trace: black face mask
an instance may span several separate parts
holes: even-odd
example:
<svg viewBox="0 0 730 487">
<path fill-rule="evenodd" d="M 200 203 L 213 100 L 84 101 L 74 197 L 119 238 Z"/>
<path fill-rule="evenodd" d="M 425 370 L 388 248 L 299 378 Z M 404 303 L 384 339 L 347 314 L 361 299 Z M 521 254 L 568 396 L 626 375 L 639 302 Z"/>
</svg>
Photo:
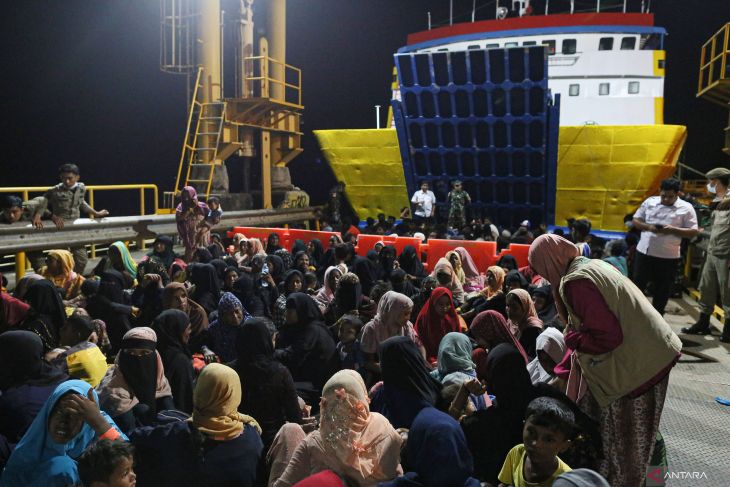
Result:
<svg viewBox="0 0 730 487">
<path fill-rule="evenodd" d="M 151 352 L 144 355 L 132 355 L 128 353 L 123 349 L 119 355 L 119 366 L 124 378 L 129 385 L 139 402 L 146 405 L 150 408 L 151 414 L 155 414 L 156 410 L 157 366 L 157 357 L 154 348 Z"/>
</svg>

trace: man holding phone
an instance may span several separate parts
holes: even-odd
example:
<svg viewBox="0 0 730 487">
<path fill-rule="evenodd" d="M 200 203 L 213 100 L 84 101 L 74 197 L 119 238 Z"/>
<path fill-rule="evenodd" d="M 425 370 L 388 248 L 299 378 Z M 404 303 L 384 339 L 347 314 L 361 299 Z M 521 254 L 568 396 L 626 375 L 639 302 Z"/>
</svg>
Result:
<svg viewBox="0 0 730 487">
<path fill-rule="evenodd" d="M 653 306 L 659 313 L 663 314 L 674 284 L 680 257 L 680 247 L 683 238 L 693 238 L 699 231 L 696 213 L 691 204 L 679 198 L 680 181 L 676 179 L 665 179 L 660 186 L 660 195 L 650 197 L 645 200 L 634 215 L 633 226 L 642 232 L 637 248 L 633 272 L 633 282 L 643 291 L 649 283 L 653 283 Z"/>
</svg>

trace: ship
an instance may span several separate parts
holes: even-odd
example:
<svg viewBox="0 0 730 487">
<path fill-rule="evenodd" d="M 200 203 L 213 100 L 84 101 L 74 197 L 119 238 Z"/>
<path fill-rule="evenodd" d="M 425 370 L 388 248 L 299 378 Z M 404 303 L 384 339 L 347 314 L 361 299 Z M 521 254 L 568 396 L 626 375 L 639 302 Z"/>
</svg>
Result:
<svg viewBox="0 0 730 487">
<path fill-rule="evenodd" d="M 493 19 L 464 22 L 449 21 L 446 25 L 408 34 L 407 43 L 394 54 L 393 108 L 386 128 L 314 131 L 321 148 L 336 178 L 344 183 L 346 195 L 355 212 L 362 218 L 378 214 L 399 215 L 422 179 L 441 184 L 440 206 L 445 206 L 446 183 L 437 178 L 463 180 L 482 215 L 506 226 L 524 218 L 550 225 L 564 225 L 568 218 L 588 218 L 596 230 L 623 231 L 625 217 L 657 189 L 661 180 L 672 175 L 687 135 L 685 126 L 663 124 L 666 30 L 654 24 L 654 15 L 643 1 L 634 12 L 629 5 L 597 1 L 589 11 L 575 12 L 574 1 L 567 12 L 551 12 L 547 1 L 539 15 L 527 0 L 515 0 L 509 8 L 497 1 Z M 478 125 L 484 120 L 497 129 L 502 123 L 521 134 L 534 124 L 542 139 L 529 148 L 513 147 L 513 136 L 500 146 L 499 137 L 490 129 L 488 141 L 478 142 Z M 423 118 L 438 131 L 445 128 L 430 148 L 415 128 L 423 127 Z M 547 102 L 534 113 L 529 113 L 531 91 L 543 89 Z M 516 82 L 510 73 L 493 73 L 508 68 L 510 60 L 525 81 Z M 481 88 L 487 92 L 484 113 L 477 113 Z M 560 118 L 551 137 L 550 106 Z M 430 170 L 432 159 L 446 169 L 441 175 Z M 459 84 L 459 65 L 464 64 L 469 73 Z M 464 114 L 458 115 L 459 96 L 463 90 Z M 442 82 L 438 82 L 439 63 L 446 67 Z M 541 168 L 530 174 L 534 154 Z M 419 85 L 419 69 L 431 77 Z M 490 160 L 489 169 L 480 170 L 480 159 Z M 544 68 L 544 85 L 536 78 Z M 499 99 L 507 108 L 498 113 Z"/>
</svg>

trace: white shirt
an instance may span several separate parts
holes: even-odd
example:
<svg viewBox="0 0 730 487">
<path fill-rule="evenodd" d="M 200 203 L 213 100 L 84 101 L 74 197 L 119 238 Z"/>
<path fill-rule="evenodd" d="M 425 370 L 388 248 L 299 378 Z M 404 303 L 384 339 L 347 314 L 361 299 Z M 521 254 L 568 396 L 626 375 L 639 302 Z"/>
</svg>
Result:
<svg viewBox="0 0 730 487">
<path fill-rule="evenodd" d="M 436 200 L 434 193 L 429 190 L 425 192 L 419 190 L 412 196 L 411 202 L 417 205 L 414 214 L 421 217 L 428 218 L 432 216 L 433 210 Z"/>
<path fill-rule="evenodd" d="M 698 229 L 697 217 L 694 209 L 691 204 L 679 198 L 672 206 L 663 205 L 659 196 L 653 196 L 644 201 L 633 217 L 642 220 L 648 224 L 661 225 L 689 229 Z M 667 234 L 658 234 L 647 231 L 643 231 L 636 249 L 643 254 L 655 257 L 669 259 L 676 259 L 680 257 L 681 237 Z"/>
</svg>

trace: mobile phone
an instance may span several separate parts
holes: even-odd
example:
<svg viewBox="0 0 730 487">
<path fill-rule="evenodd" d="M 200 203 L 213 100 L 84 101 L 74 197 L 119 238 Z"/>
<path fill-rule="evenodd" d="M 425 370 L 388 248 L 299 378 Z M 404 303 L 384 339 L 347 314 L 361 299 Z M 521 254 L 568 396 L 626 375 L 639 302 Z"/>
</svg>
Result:
<svg viewBox="0 0 730 487">
<path fill-rule="evenodd" d="M 661 229 L 660 230 L 664 228 L 664 225 L 662 224 L 654 224 L 654 225 L 657 229 Z"/>
</svg>

